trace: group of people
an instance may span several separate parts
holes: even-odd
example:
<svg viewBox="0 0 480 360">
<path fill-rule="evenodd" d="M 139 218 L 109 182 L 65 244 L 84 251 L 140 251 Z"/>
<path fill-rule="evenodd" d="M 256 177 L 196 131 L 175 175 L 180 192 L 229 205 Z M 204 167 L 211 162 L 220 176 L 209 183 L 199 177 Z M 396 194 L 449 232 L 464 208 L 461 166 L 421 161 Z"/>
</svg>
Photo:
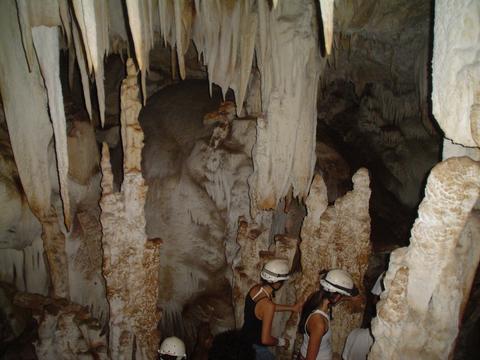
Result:
<svg viewBox="0 0 480 360">
<path fill-rule="evenodd" d="M 288 339 L 272 336 L 272 325 L 275 312 L 288 311 L 301 313 L 298 330 L 303 336 L 303 340 L 297 360 L 332 360 L 331 338 L 332 334 L 330 326 L 332 307 L 341 302 L 355 299 L 358 295 L 358 291 L 350 274 L 342 269 L 332 269 L 321 276 L 318 290 L 311 294 L 304 303 L 300 302 L 292 305 L 278 304 L 274 302 L 275 292 L 279 290 L 289 277 L 290 268 L 287 261 L 282 259 L 272 259 L 265 264 L 260 274 L 260 282 L 252 287 L 246 295 L 244 313 L 244 323 L 238 335 L 242 342 L 252 347 L 253 358 L 259 360 L 274 360 L 275 356 L 268 348 L 272 346 L 289 347 Z M 185 346 L 181 340 L 174 337 L 164 339 L 159 350 L 161 360 L 186 359 Z"/>
<path fill-rule="evenodd" d="M 297 360 L 331 360 L 332 356 L 330 320 L 332 307 L 344 300 L 351 299 L 359 294 L 349 273 L 340 269 L 334 269 L 327 272 L 320 280 L 319 289 L 309 296 L 303 305 L 299 303 L 292 305 L 274 304 L 273 299 L 275 292 L 281 288 L 285 280 L 289 279 L 289 268 L 287 260 L 275 259 L 266 263 L 260 275 L 262 281 L 251 288 L 246 297 L 244 315 L 244 323 L 241 331 L 244 337 L 248 339 L 254 348 L 257 360 L 275 360 L 274 354 L 269 351 L 268 346 L 289 346 L 287 339 L 272 337 L 271 332 L 274 313 L 278 311 L 292 311 L 301 313 L 298 331 L 303 335 L 303 340 Z"/>
</svg>

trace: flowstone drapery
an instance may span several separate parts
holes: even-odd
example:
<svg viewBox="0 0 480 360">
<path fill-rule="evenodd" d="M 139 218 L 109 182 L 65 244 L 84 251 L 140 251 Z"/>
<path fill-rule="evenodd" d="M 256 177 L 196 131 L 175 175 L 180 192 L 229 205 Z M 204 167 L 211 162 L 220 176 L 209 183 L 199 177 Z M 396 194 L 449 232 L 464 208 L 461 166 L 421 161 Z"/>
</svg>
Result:
<svg viewBox="0 0 480 360">
<path fill-rule="evenodd" d="M 375 341 L 368 359 L 393 359 L 426 358 L 447 359 L 452 349 L 457 334 L 461 316 L 480 257 L 480 244 L 477 239 L 480 227 L 480 218 L 478 212 L 471 212 L 480 195 L 480 165 L 467 157 L 449 159 L 437 165 L 432 171 L 427 182 L 424 199 L 419 208 L 419 215 L 412 229 L 409 247 L 396 250 L 392 253 L 389 268 L 384 280 L 386 288 L 377 307 L 377 317 L 373 320 L 372 329 Z"/>
<path fill-rule="evenodd" d="M 100 204 L 102 210 L 101 219 L 103 230 L 103 242 L 104 258 L 103 273 L 106 279 L 107 292 L 110 308 L 110 316 L 109 320 L 110 330 L 109 342 L 112 358 L 154 359 L 159 341 L 159 334 L 156 329 L 160 318 L 160 313 L 156 306 L 158 292 L 159 242 L 146 240 L 144 208 L 147 190 L 141 171 L 141 153 L 143 146 L 143 132 L 138 122 L 138 116 L 141 106 L 134 62 L 130 58 L 127 62 L 127 78 L 123 81 L 121 91 L 121 126 L 124 155 L 124 177 L 121 191 L 117 193 L 113 192 L 113 176 L 111 170 L 109 151 L 107 145 L 103 145 L 101 166 L 103 174 L 102 185 L 102 196 Z"/>
</svg>

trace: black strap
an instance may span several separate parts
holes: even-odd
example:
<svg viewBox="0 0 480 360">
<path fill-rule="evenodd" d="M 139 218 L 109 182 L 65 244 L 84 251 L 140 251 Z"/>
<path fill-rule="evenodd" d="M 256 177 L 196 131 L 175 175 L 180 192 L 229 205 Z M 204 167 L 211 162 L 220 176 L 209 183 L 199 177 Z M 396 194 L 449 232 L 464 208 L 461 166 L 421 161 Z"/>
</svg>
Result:
<svg viewBox="0 0 480 360">
<path fill-rule="evenodd" d="M 351 289 L 335 284 L 331 282 L 326 279 L 324 279 L 324 281 L 336 288 L 340 290 L 342 290 L 346 292 L 351 296 L 355 296 L 358 295 L 359 291 L 358 290 L 355 286 Z"/>
<path fill-rule="evenodd" d="M 283 277 L 288 276 L 288 272 L 287 274 L 277 274 L 272 272 L 267 269 L 263 269 L 263 272 L 267 273 L 267 274 L 277 278 L 279 277 Z"/>
</svg>

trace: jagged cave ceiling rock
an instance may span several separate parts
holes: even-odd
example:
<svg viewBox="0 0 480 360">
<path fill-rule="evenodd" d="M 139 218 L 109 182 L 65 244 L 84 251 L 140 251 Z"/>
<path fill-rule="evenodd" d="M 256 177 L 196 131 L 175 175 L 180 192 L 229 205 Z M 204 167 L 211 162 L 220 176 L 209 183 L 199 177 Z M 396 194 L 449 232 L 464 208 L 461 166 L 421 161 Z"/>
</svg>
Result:
<svg viewBox="0 0 480 360">
<path fill-rule="evenodd" d="M 433 114 L 444 132 L 446 137 L 455 143 L 472 147 L 480 147 L 480 85 L 478 81 L 480 77 L 480 3 L 476 1 L 465 1 L 441 0 L 435 2 L 435 20 L 432 67 L 432 98 Z"/>
</svg>

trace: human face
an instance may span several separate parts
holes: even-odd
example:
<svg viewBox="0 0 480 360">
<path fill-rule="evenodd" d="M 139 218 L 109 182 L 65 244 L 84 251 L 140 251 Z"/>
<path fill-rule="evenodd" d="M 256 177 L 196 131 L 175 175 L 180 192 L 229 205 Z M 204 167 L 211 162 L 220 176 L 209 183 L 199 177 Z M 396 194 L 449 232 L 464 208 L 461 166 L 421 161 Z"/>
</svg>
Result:
<svg viewBox="0 0 480 360">
<path fill-rule="evenodd" d="M 271 285 L 274 290 L 278 290 L 283 286 L 284 282 L 285 281 L 279 281 L 277 282 L 276 282 L 272 284 Z"/>
</svg>

